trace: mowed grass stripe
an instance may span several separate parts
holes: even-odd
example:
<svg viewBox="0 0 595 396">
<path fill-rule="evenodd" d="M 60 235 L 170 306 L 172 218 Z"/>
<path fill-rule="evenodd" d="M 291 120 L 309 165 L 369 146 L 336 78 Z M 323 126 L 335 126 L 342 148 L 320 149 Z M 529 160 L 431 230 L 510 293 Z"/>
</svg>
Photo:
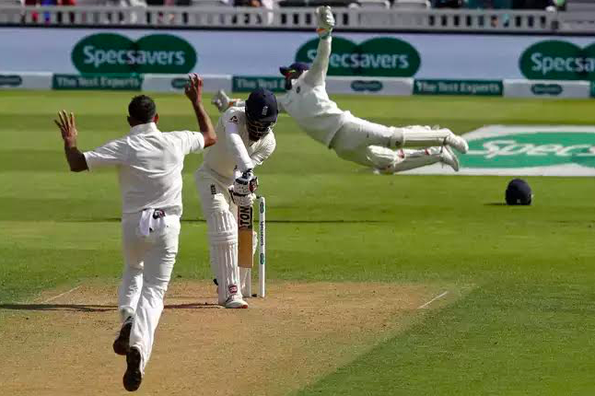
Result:
<svg viewBox="0 0 595 396">
<path fill-rule="evenodd" d="M 460 301 L 439 311 L 433 311 L 424 321 L 381 345 L 357 360 L 296 394 L 300 396 L 323 395 L 570 395 L 591 395 L 593 388 L 592 374 L 595 364 L 592 358 L 595 348 L 591 335 L 595 329 L 595 309 L 592 303 L 595 296 L 589 283 L 539 285 L 512 283 L 496 283 L 483 285 Z"/>
</svg>

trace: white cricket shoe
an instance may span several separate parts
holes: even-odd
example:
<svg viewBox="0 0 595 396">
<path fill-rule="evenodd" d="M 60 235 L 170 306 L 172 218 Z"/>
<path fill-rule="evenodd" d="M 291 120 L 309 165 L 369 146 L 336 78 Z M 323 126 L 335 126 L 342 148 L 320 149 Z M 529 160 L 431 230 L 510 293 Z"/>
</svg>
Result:
<svg viewBox="0 0 595 396">
<path fill-rule="evenodd" d="M 467 141 L 463 138 L 454 134 L 449 135 L 445 139 L 444 143 L 449 146 L 453 148 L 459 152 L 463 154 L 467 153 L 467 152 L 469 148 Z"/>
<path fill-rule="evenodd" d="M 459 170 L 459 161 L 457 157 L 449 146 L 444 146 L 440 154 L 440 162 L 449 166 L 456 172 L 460 171 Z"/>
<path fill-rule="evenodd" d="M 237 296 L 233 295 L 228 298 L 224 305 L 225 308 L 232 309 L 246 309 L 249 307 L 248 303 L 241 298 Z"/>
</svg>

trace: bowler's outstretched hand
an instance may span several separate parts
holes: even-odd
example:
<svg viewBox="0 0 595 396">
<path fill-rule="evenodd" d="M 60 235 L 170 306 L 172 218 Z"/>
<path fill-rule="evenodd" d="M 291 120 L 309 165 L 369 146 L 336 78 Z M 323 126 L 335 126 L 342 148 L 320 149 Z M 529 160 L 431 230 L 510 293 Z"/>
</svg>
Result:
<svg viewBox="0 0 595 396">
<path fill-rule="evenodd" d="M 77 142 L 78 132 L 76 126 L 75 117 L 73 113 L 67 113 L 64 109 L 58 113 L 58 120 L 54 120 L 55 123 L 61 131 L 61 136 L 64 142 L 65 155 L 71 171 L 78 172 L 88 170 L 88 166 L 85 158 L 83 154 L 77 147 Z"/>
<path fill-rule="evenodd" d="M 199 125 L 199 128 L 204 137 L 205 141 L 204 148 L 209 147 L 217 142 L 217 137 L 210 119 L 203 105 L 203 99 L 202 95 L 203 91 L 203 79 L 197 74 L 194 73 L 189 75 L 189 79 L 185 88 L 185 94 L 191 102 L 193 108 Z"/>
<path fill-rule="evenodd" d="M 75 117 L 73 113 L 68 114 L 64 109 L 58 113 L 59 120 L 53 120 L 59 128 L 61 132 L 62 138 L 65 144 L 69 148 L 76 147 L 78 132 L 76 126 Z"/>
</svg>

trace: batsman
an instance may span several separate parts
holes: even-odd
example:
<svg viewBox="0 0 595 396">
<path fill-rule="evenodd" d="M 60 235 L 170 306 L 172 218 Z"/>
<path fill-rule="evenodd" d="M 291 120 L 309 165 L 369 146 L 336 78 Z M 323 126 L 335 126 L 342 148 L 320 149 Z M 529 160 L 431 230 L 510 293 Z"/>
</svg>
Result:
<svg viewBox="0 0 595 396">
<path fill-rule="evenodd" d="M 210 263 L 218 285 L 218 303 L 227 308 L 248 308 L 248 304 L 243 300 L 242 289 L 248 273 L 247 269 L 238 267 L 238 227 L 241 232 L 242 243 L 240 247 L 249 246 L 247 254 L 251 261 L 253 252 L 252 207 L 256 197 L 255 193 L 258 183 L 253 169 L 262 163 L 275 151 L 276 143 L 272 129 L 277 120 L 278 111 L 276 98 L 272 92 L 262 89 L 251 92 L 243 107 L 232 107 L 221 115 L 215 128 L 218 133 L 218 143 L 205 151 L 203 164 L 194 174 L 207 225 L 210 248 Z"/>
<path fill-rule="evenodd" d="M 468 149 L 467 142 L 447 129 L 436 129 L 425 126 L 394 127 L 374 123 L 354 116 L 348 111 L 343 111 L 329 97 L 326 91 L 326 77 L 331 53 L 332 33 L 335 23 L 330 7 L 324 6 L 316 8 L 318 24 L 319 43 L 316 56 L 311 67 L 304 63 L 295 63 L 288 67 L 281 67 L 280 70 L 285 78 L 286 95 L 279 97 L 279 109 L 288 113 L 310 137 L 335 151 L 340 158 L 376 169 L 383 173 L 395 173 L 441 162 L 458 171 L 459 167 L 458 159 L 451 148 L 461 153 L 466 153 Z M 232 106 L 242 106 L 242 101 L 228 98 L 224 91 L 220 91 L 212 100 L 221 112 Z"/>
</svg>

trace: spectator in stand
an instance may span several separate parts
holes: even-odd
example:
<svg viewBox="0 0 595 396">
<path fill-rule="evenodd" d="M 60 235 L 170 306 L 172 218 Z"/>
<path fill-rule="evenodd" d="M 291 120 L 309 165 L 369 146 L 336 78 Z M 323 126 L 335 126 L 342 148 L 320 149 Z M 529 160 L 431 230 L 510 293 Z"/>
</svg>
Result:
<svg viewBox="0 0 595 396">
<path fill-rule="evenodd" d="M 41 0 L 41 6 L 54 6 L 58 5 L 57 0 Z M 44 20 L 47 24 L 48 23 L 50 22 L 51 14 L 48 12 L 44 12 Z"/>
<path fill-rule="evenodd" d="M 566 9 L 566 0 L 462 0 L 462 7 L 470 9 L 526 9 L 543 10 L 547 9 L 551 11 L 562 11 Z M 457 0 L 434 0 L 434 4 L 435 8 L 460 8 L 456 6 Z M 450 3 L 456 3 L 453 5 Z"/>
<path fill-rule="evenodd" d="M 76 6 L 76 0 L 57 0 L 59 6 Z M 72 23 L 73 23 L 75 19 L 75 17 L 74 13 L 71 12 L 67 14 L 71 24 Z M 63 16 L 59 16 L 60 19 Z M 61 19 L 60 22 L 62 22 Z"/>
<path fill-rule="evenodd" d="M 261 0 L 234 0 L 232 4 L 236 7 L 254 7 L 254 8 L 263 6 L 262 5 Z"/>
<path fill-rule="evenodd" d="M 21 4 L 28 6 L 75 6 L 77 1 L 73 0 L 21 0 Z M 44 22 L 49 22 L 52 15 L 48 12 L 43 12 Z M 32 15 L 34 21 L 38 21 L 39 14 L 35 13 Z M 73 14 L 69 15 L 72 22 L 74 19 L 74 15 Z M 61 22 L 61 15 L 58 15 L 58 21 Z"/>
<path fill-rule="evenodd" d="M 274 0 L 232 0 L 234 6 L 239 7 L 251 7 L 256 8 L 260 7 L 265 8 L 271 10 L 274 8 L 275 4 Z M 274 16 L 272 13 L 267 13 L 266 18 L 267 23 L 272 23 Z M 246 13 L 244 17 L 246 25 L 249 21 L 250 15 Z M 258 18 L 259 23 L 261 20 L 260 16 Z"/>
<path fill-rule="evenodd" d="M 148 1 L 142 0 L 106 0 L 106 4 L 119 8 L 136 7 L 147 7 Z M 133 23 L 144 17 L 142 13 L 136 12 L 132 12 L 130 15 L 130 22 Z M 117 22 L 121 23 L 125 23 L 125 18 L 124 14 L 120 14 L 118 18 Z M 158 5 L 163 6 L 163 0 L 161 0 L 161 4 L 148 4 L 151 5 Z"/>
</svg>

